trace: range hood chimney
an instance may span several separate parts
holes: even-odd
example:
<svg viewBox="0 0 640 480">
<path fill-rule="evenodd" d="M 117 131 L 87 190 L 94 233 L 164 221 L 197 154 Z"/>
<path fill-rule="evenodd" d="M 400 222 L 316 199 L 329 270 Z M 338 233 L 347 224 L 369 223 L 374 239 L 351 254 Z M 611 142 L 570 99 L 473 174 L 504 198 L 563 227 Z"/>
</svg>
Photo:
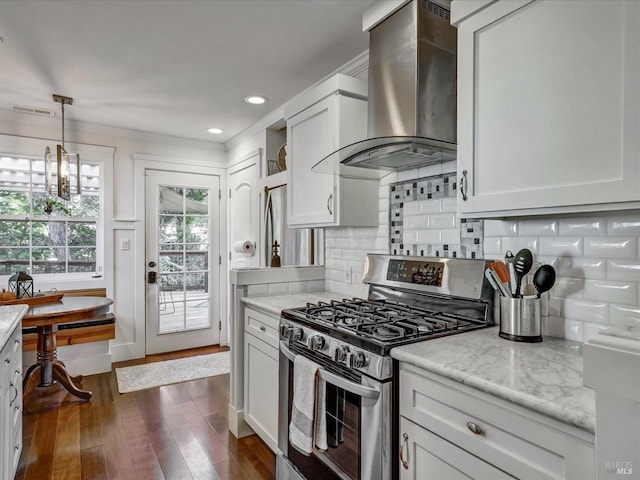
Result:
<svg viewBox="0 0 640 480">
<path fill-rule="evenodd" d="M 413 0 L 370 29 L 368 85 L 368 139 L 352 144 L 333 153 L 314 166 L 313 171 L 369 178 L 383 175 L 390 171 L 400 171 L 456 159 L 457 126 L 456 115 L 456 64 L 457 30 L 450 25 L 448 9 L 428 0 Z M 366 172 L 350 167 L 363 167 L 371 170 Z"/>
</svg>

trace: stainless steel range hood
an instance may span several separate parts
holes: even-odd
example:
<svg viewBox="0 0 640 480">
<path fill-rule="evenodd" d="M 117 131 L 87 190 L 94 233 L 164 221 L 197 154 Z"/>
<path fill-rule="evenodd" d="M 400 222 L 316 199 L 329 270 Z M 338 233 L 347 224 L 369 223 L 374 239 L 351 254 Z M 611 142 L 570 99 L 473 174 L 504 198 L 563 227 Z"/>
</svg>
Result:
<svg viewBox="0 0 640 480">
<path fill-rule="evenodd" d="M 372 177 L 384 175 L 390 171 L 400 171 L 456 159 L 456 63 L 457 31 L 450 25 L 448 9 L 427 0 L 413 0 L 370 30 L 368 84 L 368 138 L 332 153 L 313 167 L 314 171 L 356 177 Z"/>
</svg>

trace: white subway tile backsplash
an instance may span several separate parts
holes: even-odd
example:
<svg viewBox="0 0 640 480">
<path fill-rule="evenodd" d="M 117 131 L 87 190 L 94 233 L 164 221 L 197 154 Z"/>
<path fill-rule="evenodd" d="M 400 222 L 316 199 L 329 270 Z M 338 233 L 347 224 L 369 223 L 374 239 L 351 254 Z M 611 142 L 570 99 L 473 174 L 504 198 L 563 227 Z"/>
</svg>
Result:
<svg viewBox="0 0 640 480">
<path fill-rule="evenodd" d="M 599 333 L 601 331 L 611 327 L 608 326 L 590 323 L 585 322 L 583 328 L 583 341 L 586 342 L 590 339 L 589 338 Z"/>
<path fill-rule="evenodd" d="M 609 316 L 608 303 L 604 302 L 597 302 L 581 299 L 571 299 L 569 298 L 564 300 L 561 316 L 570 319 L 588 322 L 604 323 L 608 323 Z"/>
<path fill-rule="evenodd" d="M 500 236 L 500 237 L 507 236 L 514 236 L 518 234 L 518 221 L 496 220 L 490 220 L 488 219 L 484 221 L 484 228 L 485 236 L 491 237 Z"/>
<path fill-rule="evenodd" d="M 505 252 L 509 250 L 515 255 L 520 249 L 527 248 L 535 255 L 537 255 L 539 251 L 539 239 L 535 237 L 502 237 L 502 247 Z"/>
<path fill-rule="evenodd" d="M 607 279 L 607 262 L 603 259 L 594 259 L 576 256 L 572 257 L 559 257 L 557 275 L 564 277 L 570 277 L 590 279 Z"/>
<path fill-rule="evenodd" d="M 638 282 L 640 282 L 640 260 L 613 259 L 607 261 L 607 279 L 612 280 Z"/>
<path fill-rule="evenodd" d="M 606 218 L 602 217 L 590 218 L 580 218 L 566 219 L 561 219 L 559 223 L 559 234 L 562 236 L 587 236 L 606 235 L 607 231 L 607 223 Z"/>
<path fill-rule="evenodd" d="M 283 283 L 274 283 L 268 284 L 268 294 L 271 295 L 281 295 L 288 294 L 289 292 L 289 283 L 281 282 Z"/>
<path fill-rule="evenodd" d="M 419 203 L 421 202 L 412 201 L 414 202 L 407 202 L 403 207 L 403 213 L 404 217 L 413 216 L 420 215 L 418 214 L 424 213 L 419 211 Z M 439 201 L 435 201 L 433 202 L 437 202 Z"/>
<path fill-rule="evenodd" d="M 418 232 L 418 239 L 415 243 L 426 244 L 437 244 L 444 243 L 442 239 L 442 230 L 422 230 Z"/>
<path fill-rule="evenodd" d="M 460 229 L 443 229 L 441 232 L 441 240 L 443 244 L 460 244 Z"/>
<path fill-rule="evenodd" d="M 418 176 L 412 178 L 418 178 L 434 176 L 443 173 L 442 168 L 442 164 L 438 163 L 439 164 L 434 164 L 419 168 L 418 172 Z"/>
<path fill-rule="evenodd" d="M 428 220 L 423 216 L 408 216 L 403 218 L 403 226 L 405 230 L 418 229 L 423 230 L 428 228 Z"/>
<path fill-rule="evenodd" d="M 456 225 L 456 218 L 455 214 L 449 213 L 445 213 L 443 214 L 439 214 L 429 215 L 429 220 L 428 224 L 429 228 L 436 229 L 443 229 L 454 228 Z"/>
<path fill-rule="evenodd" d="M 553 316 L 560 317 L 562 314 L 562 310 L 565 299 L 557 297 L 548 296 L 547 307 L 547 316 Z"/>
<path fill-rule="evenodd" d="M 539 243 L 539 253 L 543 255 L 560 256 L 582 256 L 584 249 L 583 237 L 541 237 Z"/>
<path fill-rule="evenodd" d="M 451 213 L 455 213 L 457 210 L 457 200 L 454 196 L 453 198 L 444 198 L 441 200 L 442 204 L 441 210 L 444 214 L 444 212 Z"/>
<path fill-rule="evenodd" d="M 247 288 L 247 296 L 263 296 L 268 295 L 268 284 L 256 284 L 254 285 L 248 285 Z"/>
<path fill-rule="evenodd" d="M 418 243 L 418 233 L 423 231 L 419 230 L 414 230 L 404 229 L 403 234 L 403 241 L 407 243 Z"/>
<path fill-rule="evenodd" d="M 618 216 L 609 218 L 607 224 L 607 231 L 609 235 L 627 235 L 640 236 L 640 216 L 636 215 L 630 215 L 626 216 Z"/>
<path fill-rule="evenodd" d="M 381 188 L 384 187 L 388 187 L 389 184 L 395 183 L 398 181 L 397 174 L 396 172 L 390 172 L 390 173 L 380 178 L 380 184 Z"/>
<path fill-rule="evenodd" d="M 555 297 L 572 298 L 584 298 L 584 288 L 585 280 L 583 279 L 564 277 L 557 277 L 554 285 L 550 292 L 551 295 Z"/>
<path fill-rule="evenodd" d="M 457 170 L 457 161 L 453 160 L 453 161 L 446 162 L 442 164 L 442 173 L 455 173 Z"/>
<path fill-rule="evenodd" d="M 511 250 L 514 254 L 521 248 L 529 248 L 534 254 L 534 262 L 553 265 L 557 273 L 556 284 L 543 303 L 543 330 L 545 334 L 583 341 L 599 329 L 611 325 L 626 327 L 640 324 L 640 214 L 592 214 L 588 217 L 543 217 L 497 220 L 492 219 L 464 225 L 456 215 L 457 178 L 454 172 L 454 163 L 447 166 L 434 165 L 400 174 L 393 173 L 382 178 L 380 183 L 379 228 L 325 228 L 325 265 L 327 280 L 315 286 L 350 296 L 367 296 L 367 286 L 360 285 L 364 255 L 368 252 L 386 253 L 395 250 L 397 254 L 416 254 L 448 256 L 472 256 L 502 260 L 506 251 Z M 354 285 L 344 283 L 344 267 L 352 265 Z M 404 183 L 396 192 L 390 190 L 397 183 Z M 397 243 L 389 244 L 396 230 Z M 265 294 L 264 287 L 258 286 L 258 293 Z"/>
<path fill-rule="evenodd" d="M 558 222 L 555 220 L 546 219 L 544 220 L 531 220 L 519 222 L 518 228 L 518 232 L 520 236 L 558 236 Z"/>
<path fill-rule="evenodd" d="M 404 182 L 419 178 L 418 170 L 416 169 L 411 169 L 413 170 L 408 170 L 402 171 L 397 173 L 397 182 Z"/>
<path fill-rule="evenodd" d="M 638 295 L 638 290 L 637 283 L 625 282 L 620 282 L 605 280 L 585 280 L 584 285 L 584 297 L 589 299 L 611 303 L 615 303 L 631 305 L 637 305 Z"/>
<path fill-rule="evenodd" d="M 299 293 L 303 293 L 307 292 L 307 283 L 305 282 L 290 282 L 288 288 L 288 293 L 291 294 Z"/>
<path fill-rule="evenodd" d="M 583 333 L 584 323 L 580 321 L 565 319 L 561 317 L 549 316 L 542 318 L 543 335 L 565 338 L 572 341 L 583 342 Z"/>
<path fill-rule="evenodd" d="M 504 251 L 501 245 L 501 237 L 485 237 L 484 242 L 484 251 L 485 257 L 488 255 L 497 255 L 499 259 L 503 260 L 504 256 Z"/>
<path fill-rule="evenodd" d="M 638 237 L 609 237 L 585 237 L 584 242 L 584 255 L 588 257 L 618 259 L 626 258 L 633 259 L 638 257 Z"/>
<path fill-rule="evenodd" d="M 442 199 L 437 199 L 435 200 L 422 200 L 418 202 L 419 214 L 422 215 L 437 213 L 440 213 L 442 209 Z"/>
<path fill-rule="evenodd" d="M 325 287 L 325 281 L 323 280 L 315 280 L 311 281 L 307 281 L 307 291 L 310 292 L 319 292 L 324 291 Z"/>
<path fill-rule="evenodd" d="M 621 305 L 609 304 L 609 320 L 612 325 L 621 327 L 640 326 L 640 306 Z"/>
</svg>

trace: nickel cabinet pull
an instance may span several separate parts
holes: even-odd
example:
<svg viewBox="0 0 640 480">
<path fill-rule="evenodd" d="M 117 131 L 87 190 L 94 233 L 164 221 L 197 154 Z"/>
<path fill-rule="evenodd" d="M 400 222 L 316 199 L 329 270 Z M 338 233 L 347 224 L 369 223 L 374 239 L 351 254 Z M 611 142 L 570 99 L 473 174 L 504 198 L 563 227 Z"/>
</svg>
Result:
<svg viewBox="0 0 640 480">
<path fill-rule="evenodd" d="M 408 470 L 409 468 L 408 457 L 408 451 L 409 453 L 408 446 L 408 442 L 409 438 L 407 433 L 403 433 L 402 438 L 402 443 L 400 447 L 399 454 L 400 460 L 404 468 L 404 469 Z M 403 454 L 405 446 L 406 444 L 407 448 L 407 460 L 404 459 L 404 454 Z"/>
<path fill-rule="evenodd" d="M 479 435 L 484 433 L 481 427 L 476 424 L 472 422 L 467 422 L 467 424 L 466 424 L 470 431 L 474 433 L 475 434 Z"/>
<path fill-rule="evenodd" d="M 17 387 L 11 382 L 10 384 L 10 388 L 13 388 L 15 392 L 15 393 L 14 397 L 10 400 L 10 403 L 9 406 L 12 407 L 17 398 L 19 393 Z"/>
<path fill-rule="evenodd" d="M 459 182 L 460 192 L 462 196 L 463 201 L 467 201 L 468 199 L 468 189 L 467 170 L 463 170 L 462 175 Z"/>
<path fill-rule="evenodd" d="M 327 203 L 326 205 L 330 215 L 333 215 L 333 212 L 331 206 L 333 195 L 334 194 L 330 194 L 328 198 Z"/>
<path fill-rule="evenodd" d="M 262 332 L 266 332 L 266 327 L 261 325 L 260 327 L 259 327 Z"/>
</svg>

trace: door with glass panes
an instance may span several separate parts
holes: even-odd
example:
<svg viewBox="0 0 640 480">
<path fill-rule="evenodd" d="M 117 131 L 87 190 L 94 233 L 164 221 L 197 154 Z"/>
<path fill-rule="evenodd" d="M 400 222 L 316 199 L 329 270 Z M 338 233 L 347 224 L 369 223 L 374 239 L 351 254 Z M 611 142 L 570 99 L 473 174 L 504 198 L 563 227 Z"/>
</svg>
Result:
<svg viewBox="0 0 640 480">
<path fill-rule="evenodd" d="M 218 344 L 220 319 L 219 310 L 220 301 L 218 297 L 220 220 L 219 209 L 219 176 L 148 170 L 146 176 L 146 354 L 152 354 Z"/>
</svg>

